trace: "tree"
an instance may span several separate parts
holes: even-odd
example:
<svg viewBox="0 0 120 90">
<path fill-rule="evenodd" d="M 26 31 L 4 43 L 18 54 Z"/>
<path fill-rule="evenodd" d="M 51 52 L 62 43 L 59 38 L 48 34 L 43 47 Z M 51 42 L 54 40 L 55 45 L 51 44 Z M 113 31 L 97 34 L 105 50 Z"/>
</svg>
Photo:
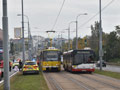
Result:
<svg viewBox="0 0 120 90">
<path fill-rule="evenodd" d="M 92 49 L 95 51 L 97 58 L 98 59 L 99 54 L 98 56 L 99 52 L 98 54 L 99 48 L 99 22 L 97 20 L 94 25 L 91 25 L 91 37 L 89 37 L 89 42 L 88 40 L 89 45 L 91 48 Z"/>
<path fill-rule="evenodd" d="M 109 32 L 111 33 L 107 36 L 106 47 L 105 45 L 106 51 L 106 56 L 108 61 L 110 60 L 108 59 L 120 58 L 120 45 L 119 44 L 120 40 L 117 35 L 117 32 L 113 31 L 114 32 Z"/>
<path fill-rule="evenodd" d="M 115 29 L 120 36 L 120 25 L 116 25 L 118 26 L 115 26 Z"/>
<path fill-rule="evenodd" d="M 99 23 L 96 21 L 94 25 L 95 26 L 91 25 L 91 34 L 92 34 L 90 39 L 90 43 L 89 41 L 90 44 L 90 47 L 95 50 L 98 50 L 99 40 Z"/>
</svg>

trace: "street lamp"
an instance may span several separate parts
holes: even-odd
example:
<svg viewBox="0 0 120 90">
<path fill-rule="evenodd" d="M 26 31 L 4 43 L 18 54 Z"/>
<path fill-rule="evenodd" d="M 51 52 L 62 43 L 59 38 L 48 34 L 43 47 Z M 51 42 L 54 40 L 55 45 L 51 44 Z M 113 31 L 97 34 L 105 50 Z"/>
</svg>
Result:
<svg viewBox="0 0 120 90">
<path fill-rule="evenodd" d="M 87 13 L 82 13 L 84 14 L 78 14 L 76 18 L 76 49 L 78 49 L 78 17 L 81 15 L 87 15 Z"/>
<path fill-rule="evenodd" d="M 69 28 L 64 30 L 68 30 L 68 38 L 69 42 L 68 45 L 68 50 L 70 50 L 70 24 L 75 22 L 77 21 L 71 21 L 68 26 L 68 27 Z"/>
<path fill-rule="evenodd" d="M 30 18 L 26 15 L 22 15 L 24 16 L 27 18 L 28 22 L 28 51 L 29 55 L 28 53 L 29 59 L 29 60 L 33 59 L 31 57 L 31 46 L 30 48 L 31 44 L 30 39 L 31 35 L 30 30 L 29 19 Z M 23 14 L 17 14 L 17 16 L 23 16 L 21 15 Z"/>
</svg>

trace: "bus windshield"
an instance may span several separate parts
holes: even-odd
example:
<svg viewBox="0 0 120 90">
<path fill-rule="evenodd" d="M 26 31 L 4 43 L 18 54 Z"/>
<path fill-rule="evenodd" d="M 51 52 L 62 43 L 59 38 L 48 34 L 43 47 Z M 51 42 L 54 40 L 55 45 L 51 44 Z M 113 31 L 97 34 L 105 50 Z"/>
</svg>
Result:
<svg viewBox="0 0 120 90">
<path fill-rule="evenodd" d="M 45 54 L 45 60 L 50 61 L 54 61 L 58 60 L 58 51 L 47 51 Z"/>
<path fill-rule="evenodd" d="M 77 64 L 88 63 L 92 63 L 93 61 L 93 54 L 90 54 L 90 52 L 86 53 L 77 53 L 74 58 L 73 64 Z"/>
</svg>

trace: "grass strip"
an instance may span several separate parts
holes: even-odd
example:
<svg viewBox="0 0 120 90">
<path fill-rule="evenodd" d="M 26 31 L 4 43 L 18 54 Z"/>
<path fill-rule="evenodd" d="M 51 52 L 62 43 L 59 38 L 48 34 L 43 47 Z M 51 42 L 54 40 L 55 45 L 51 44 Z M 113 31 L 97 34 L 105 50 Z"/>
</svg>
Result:
<svg viewBox="0 0 120 90">
<path fill-rule="evenodd" d="M 20 71 L 18 74 L 11 78 L 10 83 L 10 90 L 49 90 L 44 78 L 42 72 L 41 74 L 41 71 L 39 75 L 32 75 L 34 74 L 30 75 L 22 75 L 22 74 Z M 0 90 L 3 90 L 3 86 L 2 87 L 1 85 Z"/>
<path fill-rule="evenodd" d="M 95 73 L 107 76 L 118 79 L 120 79 L 120 73 L 108 71 L 104 71 L 104 70 L 101 71 L 97 69 L 96 68 Z"/>
</svg>

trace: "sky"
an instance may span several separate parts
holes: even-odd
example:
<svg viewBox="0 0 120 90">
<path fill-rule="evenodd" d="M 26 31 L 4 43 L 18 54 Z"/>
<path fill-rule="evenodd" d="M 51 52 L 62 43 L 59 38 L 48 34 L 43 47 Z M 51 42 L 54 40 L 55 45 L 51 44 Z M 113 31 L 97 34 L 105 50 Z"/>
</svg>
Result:
<svg viewBox="0 0 120 90">
<path fill-rule="evenodd" d="M 30 28 L 32 35 L 40 35 L 44 37 L 48 37 L 57 38 L 61 33 L 63 30 L 62 36 L 65 38 L 69 37 L 68 36 L 67 30 L 64 29 L 67 29 L 70 22 L 76 20 L 77 15 L 85 13 L 89 14 L 87 15 L 80 15 L 78 18 L 78 27 L 79 27 L 78 31 L 78 35 L 79 37 L 83 37 L 87 35 L 91 35 L 90 25 L 94 25 L 95 21 L 99 21 L 99 14 L 97 15 L 95 14 L 99 12 L 99 0 L 65 0 L 65 2 L 59 17 L 54 29 L 57 32 L 55 33 L 51 33 L 48 35 L 45 31 L 51 30 L 55 22 L 57 16 L 60 10 L 60 8 L 63 2 L 63 0 L 23 0 L 24 2 L 24 15 L 26 15 L 29 17 L 30 27 Z M 118 25 L 120 25 L 120 14 L 119 9 L 120 11 L 120 5 L 119 0 L 101 0 L 102 2 L 102 8 L 104 8 L 109 2 L 113 1 L 109 6 L 102 11 L 102 27 L 104 32 L 109 33 L 115 30 L 115 26 Z M 7 0 L 8 2 L 8 11 L 9 29 L 9 34 L 10 38 L 14 38 L 14 28 L 17 27 L 21 27 L 22 24 L 21 23 L 22 18 L 19 16 L 17 16 L 17 14 L 21 14 L 21 0 Z M 70 26 L 70 32 L 71 30 L 70 37 L 72 38 L 76 36 L 75 29 L 75 23 L 71 23 Z M 0 28 L 2 28 L 2 0 L 0 0 Z M 23 23 L 25 24 L 25 36 L 27 36 L 27 23 Z M 89 19 L 94 16 L 95 15 L 96 15 L 93 19 L 88 22 Z M 24 17 L 24 21 L 27 22 L 27 18 Z"/>
</svg>

